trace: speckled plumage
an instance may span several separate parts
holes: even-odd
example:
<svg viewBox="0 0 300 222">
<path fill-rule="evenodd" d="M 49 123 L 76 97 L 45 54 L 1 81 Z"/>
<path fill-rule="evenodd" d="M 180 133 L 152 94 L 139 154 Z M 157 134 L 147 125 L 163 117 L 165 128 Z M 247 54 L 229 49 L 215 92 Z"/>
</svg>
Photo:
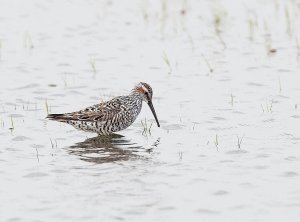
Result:
<svg viewBox="0 0 300 222">
<path fill-rule="evenodd" d="M 70 124 L 71 125 L 78 129 L 86 131 L 95 132 L 101 135 L 108 135 L 115 132 L 125 129 L 131 125 L 135 120 L 141 111 L 142 105 L 143 100 L 147 102 L 154 116 L 157 123 L 158 127 L 160 126 L 156 116 L 155 111 L 152 104 L 152 96 L 153 92 L 151 87 L 145 83 L 140 83 L 136 85 L 130 94 L 126 96 L 120 96 L 116 97 L 109 101 L 103 102 L 86 108 L 80 111 L 62 114 L 50 114 L 46 117 L 49 119 Z"/>
</svg>

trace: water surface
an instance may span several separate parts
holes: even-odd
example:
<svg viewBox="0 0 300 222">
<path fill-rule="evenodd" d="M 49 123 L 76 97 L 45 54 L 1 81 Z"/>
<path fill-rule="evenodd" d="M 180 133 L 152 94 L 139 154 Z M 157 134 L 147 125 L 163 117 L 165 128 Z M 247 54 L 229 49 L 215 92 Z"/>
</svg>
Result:
<svg viewBox="0 0 300 222">
<path fill-rule="evenodd" d="M 68 1 L 2 1 L 0 9 L 0 142 L 0 221 L 181 221 L 185 219 L 192 221 L 260 221 L 298 221 L 300 217 L 300 156 L 299 152 L 300 94 L 299 1 L 238 1 L 233 5 L 231 1 Z M 109 139 L 103 139 L 92 133 L 78 131 L 70 126 L 44 119 L 48 112 L 55 113 L 75 111 L 103 100 L 129 93 L 132 87 L 140 81 L 148 82 L 154 89 L 154 105 L 162 128 L 157 128 L 150 110 L 145 103 L 139 118 L 132 126 Z M 141 121 L 146 121 L 148 127 L 153 123 L 151 129 L 145 132 Z"/>
</svg>

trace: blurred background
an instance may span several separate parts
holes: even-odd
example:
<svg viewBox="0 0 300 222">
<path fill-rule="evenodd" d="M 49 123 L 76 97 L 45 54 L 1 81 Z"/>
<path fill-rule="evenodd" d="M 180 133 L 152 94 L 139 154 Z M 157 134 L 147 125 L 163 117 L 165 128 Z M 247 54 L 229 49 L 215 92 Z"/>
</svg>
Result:
<svg viewBox="0 0 300 222">
<path fill-rule="evenodd" d="M 187 219 L 191 221 L 237 221 L 241 218 L 245 221 L 298 221 L 300 217 L 299 155 L 300 90 L 300 2 L 296 0 L 231 1 L 227 0 L 140 0 L 36 1 L 0 0 L 0 200 L 0 221 L 159 221 Z M 98 139 L 94 133 L 80 132 L 67 125 L 45 119 L 48 113 L 61 113 L 75 111 L 119 95 L 127 95 L 136 83 L 148 82 L 154 90 L 153 102 L 162 128 L 157 128 L 149 108 L 145 106 L 134 124 L 109 140 Z"/>
</svg>

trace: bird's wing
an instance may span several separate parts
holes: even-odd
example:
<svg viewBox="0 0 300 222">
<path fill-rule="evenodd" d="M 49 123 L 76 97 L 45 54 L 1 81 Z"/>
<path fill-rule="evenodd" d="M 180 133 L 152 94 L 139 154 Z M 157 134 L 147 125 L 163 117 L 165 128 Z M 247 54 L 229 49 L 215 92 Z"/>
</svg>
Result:
<svg viewBox="0 0 300 222">
<path fill-rule="evenodd" d="M 48 115 L 48 118 L 51 119 L 63 122 L 65 122 L 69 120 L 80 121 L 100 121 L 98 122 L 106 121 L 113 118 L 116 115 L 124 111 L 126 111 L 126 107 L 123 105 L 121 97 L 117 97 L 113 99 L 112 100 L 91 106 L 79 111 L 70 113 L 60 114 L 52 114 Z"/>
<path fill-rule="evenodd" d="M 122 109 L 118 108 L 112 108 L 108 106 L 101 106 L 103 107 L 99 107 L 94 111 L 92 110 L 88 111 L 84 111 L 87 109 L 77 112 L 71 113 L 74 120 L 87 121 L 106 121 L 109 119 L 111 119 L 116 115 L 122 111 Z"/>
<path fill-rule="evenodd" d="M 103 102 L 102 102 L 98 104 L 91 106 L 79 111 L 75 112 L 60 114 L 50 114 L 46 117 L 49 119 L 58 121 L 62 122 L 66 122 L 70 120 L 79 121 L 96 121 L 100 122 L 115 118 L 113 117 L 127 110 L 126 106 L 122 103 L 124 103 L 122 97 L 117 97 L 109 101 Z"/>
</svg>

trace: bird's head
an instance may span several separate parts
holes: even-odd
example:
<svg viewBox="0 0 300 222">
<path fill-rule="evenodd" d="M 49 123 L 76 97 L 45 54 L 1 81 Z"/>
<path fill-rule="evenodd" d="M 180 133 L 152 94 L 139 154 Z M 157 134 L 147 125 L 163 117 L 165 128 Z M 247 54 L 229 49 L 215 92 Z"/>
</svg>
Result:
<svg viewBox="0 0 300 222">
<path fill-rule="evenodd" d="M 141 82 L 135 86 L 134 91 L 140 94 L 141 95 L 142 95 L 144 101 L 147 103 L 150 101 L 152 101 L 152 97 L 153 93 L 152 89 L 149 84 Z"/>
<path fill-rule="evenodd" d="M 135 92 L 141 95 L 143 99 L 149 106 L 157 123 L 157 126 L 160 127 L 160 125 L 157 118 L 155 110 L 153 106 L 152 101 L 153 91 L 149 84 L 143 82 L 139 82 L 141 83 L 137 84 L 133 90 Z"/>
</svg>

